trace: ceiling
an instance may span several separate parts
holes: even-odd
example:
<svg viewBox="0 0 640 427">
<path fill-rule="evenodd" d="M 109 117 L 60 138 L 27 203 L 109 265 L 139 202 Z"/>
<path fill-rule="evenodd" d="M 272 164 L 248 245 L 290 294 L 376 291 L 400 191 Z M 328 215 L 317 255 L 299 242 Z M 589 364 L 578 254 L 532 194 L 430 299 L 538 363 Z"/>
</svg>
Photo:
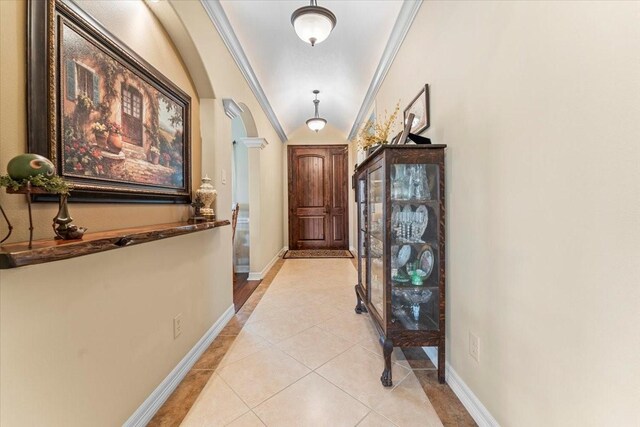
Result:
<svg viewBox="0 0 640 427">
<path fill-rule="evenodd" d="M 313 47 L 298 38 L 290 21 L 291 13 L 297 8 L 308 5 L 309 1 L 253 1 L 221 0 L 220 3 L 258 81 L 284 131 L 288 135 L 304 124 L 307 119 L 313 116 L 313 89 L 319 89 L 319 114 L 346 136 L 352 127 L 362 105 L 401 9 L 404 2 L 397 0 L 390 1 L 380 0 L 366 2 L 353 0 L 329 1 L 319 1 L 318 5 L 329 9 L 337 16 L 337 25 L 327 40 Z"/>
</svg>

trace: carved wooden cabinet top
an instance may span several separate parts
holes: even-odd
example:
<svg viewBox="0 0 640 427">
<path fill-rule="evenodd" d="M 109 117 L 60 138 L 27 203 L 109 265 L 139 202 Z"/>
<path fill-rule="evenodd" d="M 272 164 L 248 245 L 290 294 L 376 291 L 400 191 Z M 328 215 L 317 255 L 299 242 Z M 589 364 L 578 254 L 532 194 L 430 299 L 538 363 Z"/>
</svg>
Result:
<svg viewBox="0 0 640 427">
<path fill-rule="evenodd" d="M 47 239 L 34 241 L 31 250 L 26 242 L 7 244 L 0 247 L 0 269 L 5 269 L 56 261 L 120 248 L 196 232 L 207 230 L 231 224 L 227 219 L 218 221 L 197 223 L 175 223 L 146 226 L 92 233 L 85 234 L 82 240 L 61 240 Z"/>
</svg>

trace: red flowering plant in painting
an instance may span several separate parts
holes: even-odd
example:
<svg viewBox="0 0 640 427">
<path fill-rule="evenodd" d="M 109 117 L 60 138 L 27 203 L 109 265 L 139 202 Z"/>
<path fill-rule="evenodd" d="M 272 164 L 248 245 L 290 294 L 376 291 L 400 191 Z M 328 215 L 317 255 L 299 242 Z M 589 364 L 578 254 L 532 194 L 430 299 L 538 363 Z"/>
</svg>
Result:
<svg viewBox="0 0 640 427">
<path fill-rule="evenodd" d="M 122 135 L 122 126 L 115 122 L 108 122 L 107 124 L 107 128 L 108 132 L 120 135 L 121 133 Z"/>
<path fill-rule="evenodd" d="M 63 145 L 65 154 L 64 171 L 70 173 L 91 176 L 106 176 L 105 171 L 101 162 L 102 156 L 102 152 L 99 147 L 92 145 L 83 137 L 78 137 L 72 126 L 66 126 L 63 138 Z M 65 120 L 71 121 L 71 118 L 65 116 Z"/>
</svg>

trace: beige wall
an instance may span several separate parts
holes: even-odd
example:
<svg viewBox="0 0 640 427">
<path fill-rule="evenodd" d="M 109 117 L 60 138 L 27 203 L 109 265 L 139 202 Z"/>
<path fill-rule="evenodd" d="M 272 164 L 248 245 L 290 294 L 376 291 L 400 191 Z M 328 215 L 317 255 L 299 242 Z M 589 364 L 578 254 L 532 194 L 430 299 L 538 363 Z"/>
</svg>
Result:
<svg viewBox="0 0 640 427">
<path fill-rule="evenodd" d="M 237 66 L 211 22 L 202 5 L 196 1 L 170 1 L 175 17 L 185 24 L 186 33 L 184 34 L 200 53 L 203 66 L 214 85 L 219 120 L 212 123 L 220 123 L 225 118 L 220 99 L 231 98 L 247 107 L 252 113 L 259 137 L 266 139 L 269 143 L 260 152 L 260 175 L 257 188 L 249 189 L 260 193 L 261 206 L 251 206 L 251 217 L 259 219 L 258 223 L 251 221 L 251 242 L 257 246 L 252 253 L 250 262 L 252 271 L 262 271 L 283 247 L 282 205 L 283 193 L 279 175 L 273 172 L 282 170 L 282 154 L 284 147 L 243 77 L 238 70 Z M 203 170 L 214 170 L 209 174 L 215 177 L 215 185 L 218 190 L 218 206 L 222 209 L 231 209 L 231 185 L 221 185 L 220 181 L 222 169 L 226 169 L 227 177 L 231 177 L 232 141 L 230 121 L 224 128 L 214 130 L 216 152 L 209 154 L 206 143 L 203 152 Z M 149 7 L 164 7 L 161 2 Z M 262 214 L 257 214 L 258 209 Z"/>
<path fill-rule="evenodd" d="M 0 271 L 0 425 L 109 426 L 122 424 L 231 305 L 231 228 L 223 228 L 88 256 L 31 267 Z M 268 167 L 280 171 L 282 145 L 210 22 L 205 39 L 209 72 L 207 77 L 216 91 L 216 99 L 201 99 L 170 39 L 145 3 L 141 1 L 101 2 L 82 1 L 82 5 L 113 33 L 189 94 L 193 103 L 193 178 L 196 189 L 202 172 L 211 176 L 218 191 L 218 218 L 229 218 L 231 205 L 231 121 L 224 113 L 221 97 L 231 97 L 250 106 L 260 131 L 272 142 L 265 150 Z M 0 1 L 0 91 L 0 163 L 3 169 L 10 158 L 26 150 L 24 101 L 26 17 L 25 1 Z M 189 206 L 74 204 L 70 208 L 77 223 L 89 227 L 91 231 L 184 220 L 189 216 Z M 282 247 L 281 183 L 277 174 L 261 185 L 272 187 L 274 211 L 266 224 L 265 258 L 272 246 Z M 15 225 L 15 240 L 26 239 L 26 217 L 23 200 L 1 193 L 0 200 Z M 38 238 L 50 238 L 50 221 L 56 210 L 52 204 L 37 204 L 34 221 Z M 182 2 L 186 8 L 196 9 L 182 16 L 186 21 L 205 25 L 201 18 L 206 16 L 198 2 Z M 173 340 L 173 317 L 182 313 L 183 333 Z M 227 185 L 220 183 L 223 169 L 227 176 Z"/>
<path fill-rule="evenodd" d="M 1 426 L 121 426 L 231 304 L 230 272 L 224 270 L 223 260 L 232 265 L 227 249 L 231 236 L 216 229 L 195 234 L 52 263 L 1 271 L 0 300 L 1 324 L 0 350 Z M 182 313 L 183 332 L 176 340 L 173 336 L 173 317 Z"/>
<path fill-rule="evenodd" d="M 354 193 L 351 187 L 351 175 L 352 177 L 355 162 L 354 145 L 346 139 L 346 135 L 339 130 L 327 123 L 324 129 L 318 132 L 311 131 L 305 124 L 301 126 L 290 134 L 287 143 L 289 145 L 349 145 L 348 160 L 348 194 L 349 236 L 349 243 L 350 247 L 356 247 L 355 232 L 356 226 Z M 289 244 L 288 211 L 288 167 L 287 150 L 285 149 L 282 154 L 283 170 L 282 178 L 283 186 L 283 229 L 285 246 Z"/>
<path fill-rule="evenodd" d="M 192 99 L 192 136 L 193 178 L 200 176 L 200 142 L 199 101 L 188 74 L 164 31 L 142 2 L 120 2 L 116 8 L 109 2 L 89 2 L 79 2 L 117 37 L 125 41 L 135 52 L 141 52 L 144 58 L 187 93 Z M 6 173 L 6 164 L 13 156 L 26 152 L 26 110 L 24 97 L 26 88 L 26 2 L 22 0 L 2 1 L 2 31 L 0 55 L 2 66 L 0 84 L 1 97 L 0 102 L 0 173 Z M 188 218 L 190 208 L 186 205 L 180 206 L 140 204 L 100 204 L 100 215 L 94 215 L 98 211 L 95 204 L 73 204 L 70 209 L 76 224 L 88 227 L 91 232 L 133 226 L 180 221 Z M 28 218 L 25 212 L 26 203 L 23 197 L 5 195 L 4 190 L 0 194 L 0 201 L 7 211 L 14 226 L 14 231 L 11 241 L 22 241 L 28 238 Z M 34 238 L 52 238 L 50 223 L 57 210 L 55 204 L 34 204 Z M 135 28 L 145 28 L 145 37 L 140 37 Z"/>
<path fill-rule="evenodd" d="M 640 4 L 631 2 L 424 2 L 377 97 L 378 108 L 392 108 L 400 96 L 405 106 L 425 82 L 431 85 L 432 127 L 425 133 L 435 143 L 447 143 L 447 361 L 503 426 L 627 426 L 639 424 L 640 338 L 637 329 L 640 322 L 640 118 Z M 475 362 L 468 353 L 469 331 L 480 337 L 480 363 Z"/>
</svg>

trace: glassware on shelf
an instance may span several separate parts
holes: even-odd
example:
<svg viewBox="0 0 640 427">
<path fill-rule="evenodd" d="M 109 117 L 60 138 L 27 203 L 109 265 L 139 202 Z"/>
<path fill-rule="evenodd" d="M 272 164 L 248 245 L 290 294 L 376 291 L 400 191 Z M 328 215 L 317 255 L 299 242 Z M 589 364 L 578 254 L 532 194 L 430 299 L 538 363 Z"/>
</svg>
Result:
<svg viewBox="0 0 640 427">
<path fill-rule="evenodd" d="M 390 182 L 391 186 L 391 198 L 395 200 L 416 200 L 420 201 L 432 200 L 432 196 L 429 184 L 429 175 L 428 170 L 433 165 L 419 164 L 395 164 L 392 169 Z"/>
<path fill-rule="evenodd" d="M 408 318 L 406 311 L 402 309 L 402 304 L 398 305 L 394 304 L 393 311 L 394 315 L 399 318 L 402 323 L 409 329 L 416 329 L 418 325 L 420 314 L 420 304 L 424 304 L 430 300 L 433 294 L 431 290 L 424 288 L 404 288 L 393 287 L 392 294 L 395 299 L 405 302 L 408 306 L 412 318 Z"/>
<path fill-rule="evenodd" d="M 405 268 L 408 275 L 412 284 L 416 286 L 422 286 L 425 278 L 427 274 L 419 268 L 419 261 L 414 261 L 406 264 Z"/>
<path fill-rule="evenodd" d="M 395 213 L 395 218 L 392 219 L 393 230 L 396 238 L 402 242 L 411 243 L 424 243 L 422 236 L 428 225 L 428 209 L 423 205 L 419 206 L 417 210 L 413 211 L 410 205 L 406 205 L 403 211 L 399 211 Z"/>
<path fill-rule="evenodd" d="M 392 279 L 397 276 L 398 272 L 398 258 L 399 246 L 397 245 L 392 245 L 391 248 L 391 275 Z"/>
<path fill-rule="evenodd" d="M 419 164 L 409 166 L 410 186 L 410 198 L 418 200 L 426 200 L 431 199 L 431 195 L 429 189 L 426 172 L 425 165 Z"/>
<path fill-rule="evenodd" d="M 425 272 L 424 281 L 432 274 L 435 263 L 435 256 L 433 250 L 430 246 L 427 246 L 417 257 L 420 269 Z"/>
</svg>

